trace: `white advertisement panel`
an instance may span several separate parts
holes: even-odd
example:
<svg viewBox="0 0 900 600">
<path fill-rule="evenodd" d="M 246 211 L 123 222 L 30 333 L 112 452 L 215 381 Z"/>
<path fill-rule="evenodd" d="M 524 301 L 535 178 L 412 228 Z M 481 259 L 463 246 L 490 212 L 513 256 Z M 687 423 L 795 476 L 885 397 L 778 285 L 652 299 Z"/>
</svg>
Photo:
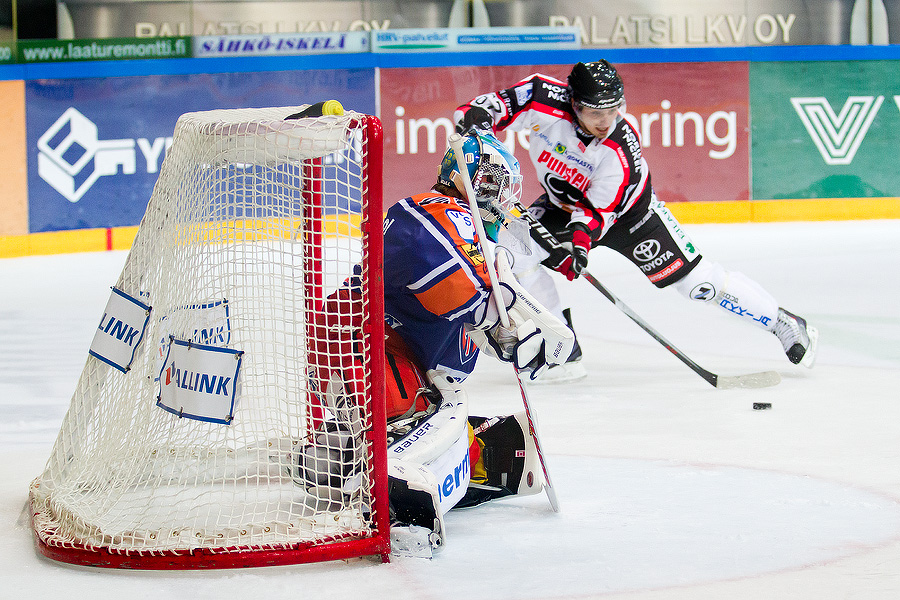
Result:
<svg viewBox="0 0 900 600">
<path fill-rule="evenodd" d="M 238 378 L 243 355 L 243 351 L 199 344 L 172 338 L 159 378 L 159 393 L 157 406 L 180 417 L 226 424 L 230 424 L 234 418 L 234 410 L 238 396 Z"/>
<path fill-rule="evenodd" d="M 111 294 L 89 349 L 89 354 L 125 373 L 129 371 L 137 350 L 144 338 L 151 311 L 151 307 L 113 287 Z"/>
</svg>

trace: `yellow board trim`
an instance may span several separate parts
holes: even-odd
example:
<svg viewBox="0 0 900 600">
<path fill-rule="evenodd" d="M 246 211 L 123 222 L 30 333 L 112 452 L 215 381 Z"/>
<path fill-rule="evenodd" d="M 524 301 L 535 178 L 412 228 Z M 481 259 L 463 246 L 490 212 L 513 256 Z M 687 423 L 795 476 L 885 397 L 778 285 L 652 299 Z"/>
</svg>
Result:
<svg viewBox="0 0 900 600">
<path fill-rule="evenodd" d="M 826 221 L 884 219 L 900 219 L 900 197 L 876 198 L 772 200 L 669 203 L 667 206 L 681 223 L 690 224 L 715 223 L 753 223 L 799 221 Z M 80 252 L 94 252 L 110 250 L 128 250 L 139 228 L 135 226 L 104 229 L 86 229 L 13 236 L 0 236 L 0 258 Z M 326 220 L 324 232 L 331 235 L 346 235 L 359 230 L 359 215 L 342 215 Z"/>
<path fill-rule="evenodd" d="M 685 224 L 716 223 L 752 223 L 802 221 L 826 221 L 884 219 L 900 219 L 900 198 L 874 198 L 782 200 L 768 200 L 671 203 L 666 205 L 680 222 Z"/>
</svg>

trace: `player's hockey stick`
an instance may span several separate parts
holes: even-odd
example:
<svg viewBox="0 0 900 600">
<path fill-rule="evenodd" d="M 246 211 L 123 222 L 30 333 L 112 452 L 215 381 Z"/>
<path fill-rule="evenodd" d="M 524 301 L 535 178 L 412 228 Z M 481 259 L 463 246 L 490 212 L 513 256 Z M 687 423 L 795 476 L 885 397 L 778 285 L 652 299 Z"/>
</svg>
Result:
<svg viewBox="0 0 900 600">
<path fill-rule="evenodd" d="M 453 150 L 457 161 L 457 165 L 463 180 L 472 216 L 472 220 L 481 242 L 481 248 L 492 289 L 499 290 L 499 283 L 493 260 L 493 253 L 490 245 L 484 242 L 487 238 L 483 223 L 481 219 L 474 190 L 465 161 L 463 149 L 464 138 L 455 132 L 447 139 Z M 516 375 L 530 431 L 544 476 L 545 488 L 549 501 L 554 512 L 560 512 L 558 499 L 550 478 L 547 462 L 534 422 L 528 396 L 522 381 L 522 374 L 516 370 Z M 510 325 L 509 317 L 500 294 L 492 294 L 503 326 L 508 329 Z"/>
<path fill-rule="evenodd" d="M 589 283 L 609 300 L 621 311 L 670 352 L 706 381 L 718 389 L 749 388 L 761 388 L 777 385 L 782 379 L 776 371 L 767 371 L 734 376 L 723 376 L 710 372 L 699 365 L 672 344 L 588 272 L 584 271 L 582 275 Z M 542 247 L 549 251 L 559 250 L 565 248 L 562 244 L 521 203 L 517 202 L 516 207 L 527 224 L 540 238 L 538 242 Z"/>
</svg>

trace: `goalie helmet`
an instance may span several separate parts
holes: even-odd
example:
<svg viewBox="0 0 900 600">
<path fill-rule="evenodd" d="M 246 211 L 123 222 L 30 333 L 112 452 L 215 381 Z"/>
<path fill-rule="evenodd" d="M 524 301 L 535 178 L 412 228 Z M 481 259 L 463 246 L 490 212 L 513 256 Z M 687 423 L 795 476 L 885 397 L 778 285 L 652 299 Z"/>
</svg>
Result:
<svg viewBox="0 0 900 600">
<path fill-rule="evenodd" d="M 624 86 L 615 68 L 606 59 L 595 62 L 587 63 L 578 62 L 573 68 L 568 78 L 569 89 L 573 100 L 584 107 L 598 109 L 616 108 L 621 103 L 624 93 Z"/>
<path fill-rule="evenodd" d="M 465 161 L 487 237 L 493 241 L 497 241 L 500 226 L 506 224 L 512 217 L 510 211 L 512 207 L 520 198 L 522 190 L 522 178 L 518 161 L 505 145 L 492 135 L 471 133 L 464 138 L 463 149 Z M 460 173 L 454 149 L 450 148 L 445 154 L 439 168 L 438 182 L 459 191 L 463 198 L 468 198 L 463 178 Z"/>
</svg>

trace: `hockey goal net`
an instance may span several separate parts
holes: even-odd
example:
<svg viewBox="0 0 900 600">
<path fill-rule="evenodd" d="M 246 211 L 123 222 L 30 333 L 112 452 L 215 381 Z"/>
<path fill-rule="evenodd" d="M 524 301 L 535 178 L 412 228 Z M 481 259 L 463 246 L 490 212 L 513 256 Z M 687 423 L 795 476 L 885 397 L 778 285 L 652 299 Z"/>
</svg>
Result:
<svg viewBox="0 0 900 600">
<path fill-rule="evenodd" d="M 85 366 L 45 470 L 30 486 L 31 513 L 38 549 L 50 558 L 78 564 L 151 569 L 259 566 L 377 555 L 386 560 L 390 550 L 383 398 L 383 294 L 381 286 L 381 125 L 376 117 L 354 113 L 289 119 L 304 107 L 189 112 L 180 118 L 145 215 L 93 339 Z M 336 392 L 321 365 L 351 365 Z M 325 425 L 337 422 L 343 435 L 322 435 Z M 353 410 L 328 410 L 336 400 Z M 351 282 L 355 294 L 336 295 Z M 303 454 L 317 457 L 299 467 Z M 334 343 L 335 336 L 353 344 Z"/>
</svg>

